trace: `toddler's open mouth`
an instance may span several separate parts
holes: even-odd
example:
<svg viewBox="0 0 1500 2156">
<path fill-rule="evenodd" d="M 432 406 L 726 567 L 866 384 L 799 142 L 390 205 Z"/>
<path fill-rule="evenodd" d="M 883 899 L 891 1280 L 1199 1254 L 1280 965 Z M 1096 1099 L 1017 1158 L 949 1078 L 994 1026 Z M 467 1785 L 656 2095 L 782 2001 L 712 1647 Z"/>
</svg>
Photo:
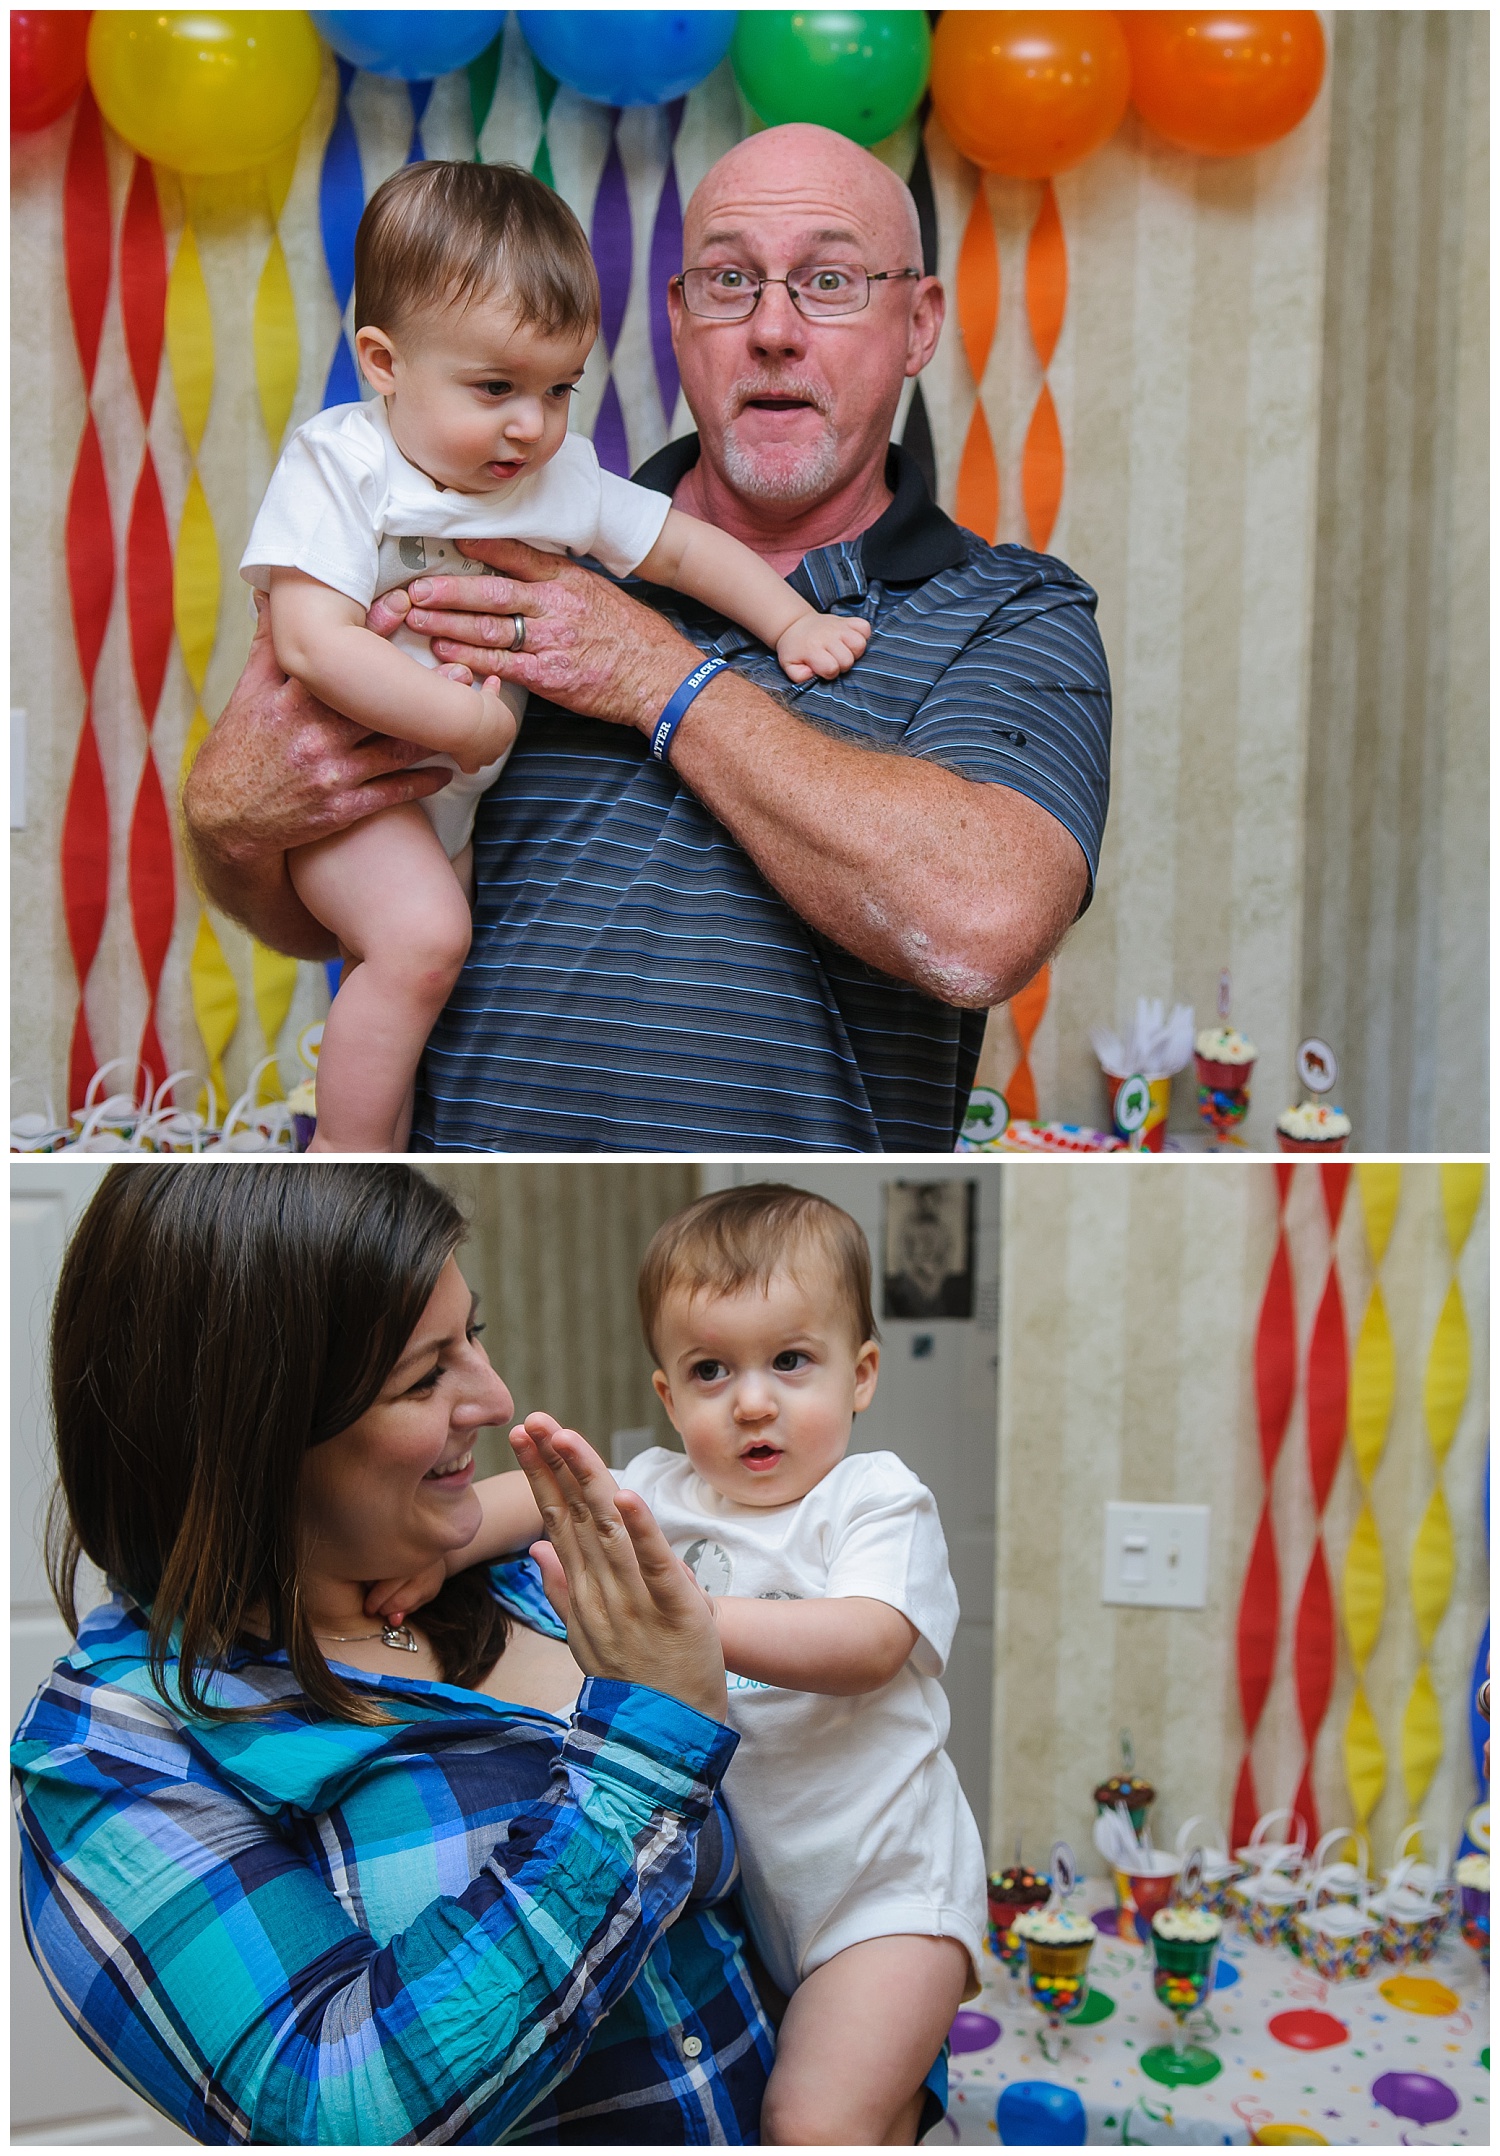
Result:
<svg viewBox="0 0 1500 2156">
<path fill-rule="evenodd" d="M 752 1472 L 765 1471 L 773 1467 L 779 1461 L 781 1454 L 779 1449 L 768 1443 L 761 1442 L 747 1448 L 740 1456 L 741 1460 Z"/>
</svg>

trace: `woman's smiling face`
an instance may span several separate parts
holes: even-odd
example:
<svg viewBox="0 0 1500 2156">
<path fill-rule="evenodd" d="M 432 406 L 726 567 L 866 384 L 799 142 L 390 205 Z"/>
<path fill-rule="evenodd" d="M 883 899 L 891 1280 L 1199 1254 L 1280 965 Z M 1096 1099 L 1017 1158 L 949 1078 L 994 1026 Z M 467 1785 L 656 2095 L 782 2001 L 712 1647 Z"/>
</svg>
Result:
<svg viewBox="0 0 1500 2156">
<path fill-rule="evenodd" d="M 354 1425 L 307 1452 L 301 1472 L 301 1522 L 306 1568 L 327 1580 L 367 1582 L 410 1575 L 471 1541 L 481 1526 L 481 1509 L 475 1493 L 472 1447 L 481 1428 L 510 1423 L 513 1400 L 478 1341 L 472 1293 L 452 1257 L 378 1399 Z"/>
</svg>

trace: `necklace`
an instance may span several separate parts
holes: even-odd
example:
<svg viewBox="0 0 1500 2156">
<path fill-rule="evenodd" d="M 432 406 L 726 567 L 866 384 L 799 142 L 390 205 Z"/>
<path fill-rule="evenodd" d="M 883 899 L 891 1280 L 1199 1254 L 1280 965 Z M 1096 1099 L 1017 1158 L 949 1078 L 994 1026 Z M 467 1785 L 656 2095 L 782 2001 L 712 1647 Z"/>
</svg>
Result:
<svg viewBox="0 0 1500 2156">
<path fill-rule="evenodd" d="M 343 1643 L 358 1643 L 372 1641 L 378 1638 L 386 1648 L 418 1653 L 418 1644 L 408 1624 L 398 1625 L 384 1624 L 379 1631 L 358 1635 L 344 1635 L 315 1631 L 315 1636 Z"/>
</svg>

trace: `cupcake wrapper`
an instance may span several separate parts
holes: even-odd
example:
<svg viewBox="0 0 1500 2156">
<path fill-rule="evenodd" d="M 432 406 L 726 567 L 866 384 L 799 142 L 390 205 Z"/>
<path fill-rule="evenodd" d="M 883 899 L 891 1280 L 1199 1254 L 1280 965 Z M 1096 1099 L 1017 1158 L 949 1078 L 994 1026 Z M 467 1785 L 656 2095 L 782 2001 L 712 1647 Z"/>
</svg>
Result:
<svg viewBox="0 0 1500 2156">
<path fill-rule="evenodd" d="M 1248 1094 L 1254 1063 L 1236 1064 L 1217 1061 L 1195 1055 L 1196 1074 L 1200 1084 L 1211 1091 Z"/>
<path fill-rule="evenodd" d="M 1324 1139 L 1299 1139 L 1277 1129 L 1278 1148 L 1285 1153 L 1331 1154 L 1344 1152 L 1350 1133 Z"/>
</svg>

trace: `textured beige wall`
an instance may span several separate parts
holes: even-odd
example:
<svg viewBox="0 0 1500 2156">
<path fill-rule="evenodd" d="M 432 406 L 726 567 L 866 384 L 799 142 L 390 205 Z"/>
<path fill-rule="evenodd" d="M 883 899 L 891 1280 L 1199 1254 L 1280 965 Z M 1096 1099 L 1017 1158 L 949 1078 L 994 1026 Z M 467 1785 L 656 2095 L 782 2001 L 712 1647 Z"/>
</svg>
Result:
<svg viewBox="0 0 1500 2156">
<path fill-rule="evenodd" d="M 1339 13 L 1334 76 L 1310 753 L 1306 781 L 1307 875 L 1302 994 L 1303 1028 L 1341 1044 L 1348 1105 L 1366 1147 L 1480 1149 L 1487 1147 L 1488 936 L 1485 908 L 1488 823 L 1488 13 Z"/>
<path fill-rule="evenodd" d="M 1310 1025 L 1336 1041 L 1364 1143 L 1478 1144 L 1485 986 L 1483 725 L 1484 23 L 1477 15 L 1338 15 L 1329 83 L 1303 126 L 1262 156 L 1219 163 L 1176 154 L 1128 118 L 1112 144 L 1056 185 L 1070 263 L 1070 303 L 1051 368 L 1069 474 L 1052 546 L 1095 584 L 1116 690 L 1114 800 L 1095 905 L 1066 943 L 1034 1055 L 1044 1112 L 1095 1121 L 1102 1109 L 1087 1027 L 1128 1020 L 1138 994 L 1184 997 L 1208 1012 L 1222 964 L 1235 976 L 1235 1014 L 1262 1048 L 1249 1135 L 1264 1140 L 1291 1091 L 1291 1048 Z M 59 901 L 57 839 L 82 706 L 68 615 L 60 534 L 84 404 L 59 271 L 66 120 L 14 145 L 12 410 L 15 492 L 13 701 L 32 712 L 28 829 L 14 840 L 14 1069 L 60 1092 L 74 990 Z M 226 187 L 198 220 L 216 333 L 218 380 L 201 462 L 227 578 L 205 709 L 216 716 L 246 645 L 249 618 L 233 573 L 271 458 L 254 390 L 249 319 L 271 226 L 257 179 Z M 100 673 L 100 730 L 114 826 L 113 908 L 88 1000 L 101 1053 L 137 1038 L 145 1004 L 125 902 L 125 834 L 144 747 L 118 603 Z M 1018 462 L 1039 379 L 1024 312 L 1024 253 L 1039 188 L 986 181 L 1002 244 L 1002 316 L 982 391 L 1002 463 L 1002 538 L 1022 537 Z M 660 114 L 631 113 L 620 130 L 636 234 L 635 279 L 613 367 L 635 456 L 666 434 L 650 365 L 645 270 L 666 139 Z M 294 420 L 317 407 L 336 325 L 316 224 L 318 166 L 334 103 L 330 69 L 279 225 L 297 299 L 303 363 Z M 95 397 L 121 539 L 142 437 L 112 297 Z M 587 222 L 607 146 L 608 115 L 561 91 L 547 130 L 559 187 Z M 948 505 L 974 397 L 954 309 L 924 389 Z M 683 195 L 746 122 L 723 70 L 689 98 L 676 156 Z M 541 126 L 529 63 L 512 36 L 483 151 L 530 161 Z M 370 186 L 404 156 L 408 112 L 402 87 L 358 77 L 353 104 Z M 200 1066 L 185 967 L 197 919 L 184 879 L 164 995 L 163 1037 L 174 1059 Z M 930 124 L 926 134 L 949 282 L 978 178 Z M 150 432 L 174 529 L 188 470 L 166 366 Z M 434 154 L 470 154 L 465 84 L 450 77 L 435 88 L 423 135 Z M 259 1052 L 246 938 L 220 924 L 245 1014 L 227 1063 L 232 1086 Z M 169 782 L 192 714 L 187 682 L 174 655 L 157 734 Z M 997 1016 L 985 1070 L 1002 1083 L 1015 1057 L 1008 1017 Z M 282 1048 L 321 1006 L 320 976 L 307 968 Z M 596 354 L 577 416 L 589 425 L 605 380 Z M 162 185 L 170 249 L 180 227 L 178 188 Z M 111 145 L 117 197 L 129 161 Z"/>
<path fill-rule="evenodd" d="M 1271 1167 L 1200 1162 L 1146 1175 L 1124 1164 L 1006 1166 L 1002 1234 L 1002 1314 L 992 1849 L 1007 1851 L 1022 1830 L 1033 1863 L 1059 1833 L 1091 1853 L 1091 1787 L 1116 1766 L 1115 1732 L 1130 1727 L 1139 1764 L 1159 1788 L 1158 1839 L 1195 1811 L 1227 1822 L 1242 1745 L 1235 1667 L 1235 1619 L 1262 1488 L 1251 1372 L 1254 1331 L 1275 1239 L 1275 1183 Z M 1387 1569 L 1385 1620 L 1366 1685 L 1390 1764 L 1372 1835 L 1380 1862 L 1407 1818 L 1399 1768 L 1399 1725 L 1418 1662 L 1406 1580 L 1412 1540 L 1434 1482 L 1420 1402 L 1428 1345 L 1451 1276 L 1437 1167 L 1407 1167 L 1381 1278 L 1395 1343 L 1397 1402 L 1372 1498 Z M 1458 1550 L 1454 1594 L 1437 1636 L 1431 1669 L 1445 1715 L 1446 1748 L 1424 1815 L 1451 1836 L 1474 1795 L 1467 1746 L 1467 1680 L 1486 1609 L 1487 1561 L 1480 1504 L 1487 1429 L 1488 1202 L 1484 1202 L 1458 1270 L 1472 1336 L 1472 1371 L 1462 1418 L 1442 1476 Z M 1203 1504 L 1212 1507 L 1209 1601 L 1201 1613 L 1107 1607 L 1100 1602 L 1105 1503 L 1111 1500 Z M 1291 1801 L 1303 1763 L 1290 1661 L 1291 1627 L 1313 1537 L 1300 1397 L 1277 1468 L 1272 1504 L 1283 1578 L 1283 1618 L 1276 1673 L 1254 1751 L 1258 1790 L 1266 1807 Z M 1301 1165 L 1293 1178 L 1287 1221 L 1297 1299 L 1299 1369 L 1326 1274 L 1329 1240 L 1317 1168 Z M 1352 1677 L 1341 1630 L 1336 1691 L 1316 1752 L 1315 1787 L 1327 1826 L 1351 1817 L 1341 1755 Z M 1351 1180 L 1336 1247 L 1352 1343 L 1372 1278 L 1360 1196 Z M 1358 1487 L 1346 1446 L 1325 1517 L 1325 1545 L 1337 1596 Z"/>
<path fill-rule="evenodd" d="M 457 1200 L 472 1224 L 461 1262 L 481 1301 L 487 1352 L 513 1394 L 517 1419 L 539 1408 L 580 1429 L 607 1455 L 612 1430 L 654 1424 L 662 1442 L 676 1444 L 651 1385 L 652 1362 L 641 1340 L 634 1292 L 639 1263 L 655 1228 L 698 1195 L 698 1170 L 690 1165 L 616 1163 L 553 1165 L 496 1161 L 482 1166 L 424 1164 L 424 1170 Z M 514 1464 L 501 1437 L 491 1439 L 491 1467 Z"/>
</svg>

